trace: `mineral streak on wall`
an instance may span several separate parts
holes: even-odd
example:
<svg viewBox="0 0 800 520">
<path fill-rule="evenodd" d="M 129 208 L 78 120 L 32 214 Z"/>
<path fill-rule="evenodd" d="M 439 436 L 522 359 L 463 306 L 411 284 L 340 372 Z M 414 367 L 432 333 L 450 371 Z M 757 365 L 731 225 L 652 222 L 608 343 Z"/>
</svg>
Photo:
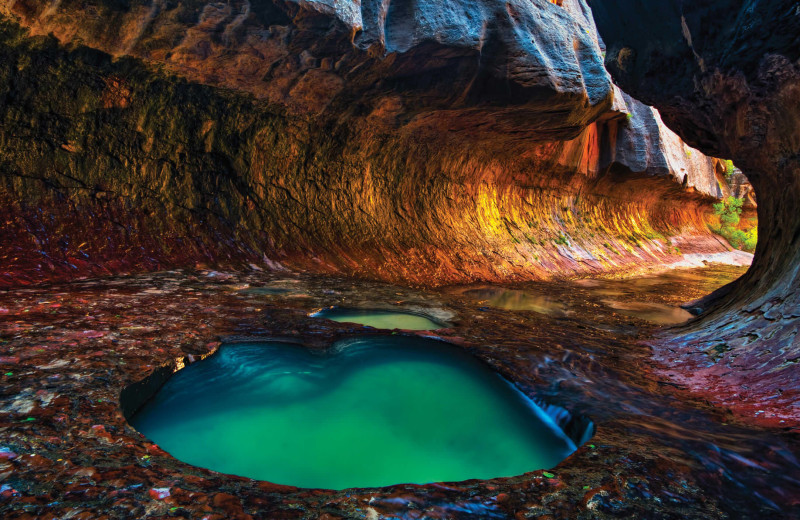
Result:
<svg viewBox="0 0 800 520">
<path fill-rule="evenodd" d="M 423 284 L 520 279 L 614 271 L 679 260 L 682 253 L 724 251 L 725 247 L 709 235 L 702 218 L 712 198 L 724 195 L 713 160 L 687 147 L 662 124 L 657 113 L 615 90 L 602 66 L 602 51 L 584 2 L 480 2 L 410 6 L 364 2 L 359 10 L 313 2 L 140 4 L 4 1 L 0 9 L 9 19 L 0 26 L 0 166 L 1 182 L 0 285 L 197 264 L 285 266 Z"/>
</svg>

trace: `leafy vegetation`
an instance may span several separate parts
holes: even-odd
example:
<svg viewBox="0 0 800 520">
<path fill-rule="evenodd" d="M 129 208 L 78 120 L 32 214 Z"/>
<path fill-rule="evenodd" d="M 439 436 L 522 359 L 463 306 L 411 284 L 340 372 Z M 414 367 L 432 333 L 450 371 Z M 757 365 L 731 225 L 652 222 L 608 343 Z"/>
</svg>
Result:
<svg viewBox="0 0 800 520">
<path fill-rule="evenodd" d="M 732 161 L 733 160 L 726 160 L 724 161 L 725 167 L 725 173 L 726 177 L 730 177 L 733 174 L 734 170 L 734 165 Z"/>
<path fill-rule="evenodd" d="M 743 200 L 732 196 L 718 203 L 713 205 L 714 213 L 719 216 L 721 224 L 724 226 L 735 226 L 739 224 L 743 204 Z"/>
<path fill-rule="evenodd" d="M 755 249 L 757 241 L 757 227 L 753 226 L 752 219 L 748 219 L 744 227 L 740 226 L 743 200 L 732 196 L 719 203 L 713 205 L 714 213 L 714 219 L 709 225 L 709 229 L 713 232 L 722 236 L 735 248 L 750 251 Z"/>
<path fill-rule="evenodd" d="M 648 230 L 644 232 L 645 239 L 646 238 L 650 240 L 663 240 L 666 238 L 663 234 L 653 230 Z"/>
</svg>

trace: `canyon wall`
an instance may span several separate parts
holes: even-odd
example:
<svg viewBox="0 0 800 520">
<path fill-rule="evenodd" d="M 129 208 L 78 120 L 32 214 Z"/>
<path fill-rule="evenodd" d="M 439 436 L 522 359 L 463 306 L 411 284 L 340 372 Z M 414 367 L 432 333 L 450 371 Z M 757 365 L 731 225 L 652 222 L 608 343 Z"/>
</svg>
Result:
<svg viewBox="0 0 800 520">
<path fill-rule="evenodd" d="M 714 1 L 695 3 L 673 0 L 655 3 L 632 0 L 591 0 L 591 5 L 608 48 L 606 65 L 622 88 L 660 110 L 667 124 L 692 145 L 711 155 L 731 158 L 752 183 L 758 202 L 759 240 L 753 264 L 745 276 L 704 299 L 699 305 L 706 309 L 705 319 L 689 325 L 677 338 L 669 337 L 661 355 L 678 369 L 673 374 L 693 387 L 724 395 L 724 404 L 743 409 L 769 423 L 782 424 L 800 414 L 800 390 L 798 384 L 800 289 L 800 159 L 800 8 L 795 1 Z"/>
<path fill-rule="evenodd" d="M 713 198 L 726 194 L 714 160 L 688 147 L 663 125 L 657 113 L 615 89 L 603 67 L 602 47 L 584 2 L 472 2 L 449 5 L 364 2 L 359 9 L 317 2 L 152 3 L 50 2 L 1 1 L 0 78 L 0 164 L 1 184 L 0 285 L 202 264 L 305 269 L 419 284 L 438 284 L 482 280 L 519 280 L 617 271 L 679 261 L 684 253 L 725 251 L 727 246 L 709 235 L 702 218 Z"/>
</svg>

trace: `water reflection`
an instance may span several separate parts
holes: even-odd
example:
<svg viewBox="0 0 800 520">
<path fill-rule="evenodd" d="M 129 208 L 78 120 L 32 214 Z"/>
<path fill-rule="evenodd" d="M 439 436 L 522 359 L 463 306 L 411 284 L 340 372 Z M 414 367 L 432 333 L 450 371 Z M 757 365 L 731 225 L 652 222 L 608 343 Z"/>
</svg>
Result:
<svg viewBox="0 0 800 520">
<path fill-rule="evenodd" d="M 454 290 L 458 294 L 473 299 L 477 302 L 501 309 L 517 311 L 533 311 L 555 317 L 563 317 L 569 315 L 569 311 L 564 303 L 555 297 L 544 294 L 538 294 L 530 290 L 517 290 L 493 286 L 481 286 Z"/>
<path fill-rule="evenodd" d="M 678 307 L 655 303 L 635 302 L 624 302 L 606 299 L 602 302 L 623 314 L 642 319 L 655 324 L 664 325 L 674 325 L 686 322 L 693 317 L 690 313 L 683 309 Z"/>
<path fill-rule="evenodd" d="M 681 292 L 682 287 L 691 286 L 698 288 L 698 296 L 711 292 L 721 286 L 738 278 L 738 272 L 715 271 L 713 275 L 701 270 L 674 270 L 653 275 L 615 279 L 582 279 L 572 282 L 575 286 L 584 290 L 590 298 L 597 297 L 599 302 L 620 314 L 644 320 L 657 325 L 674 325 L 683 323 L 694 317 L 679 306 L 683 301 L 669 302 L 670 296 Z"/>
</svg>

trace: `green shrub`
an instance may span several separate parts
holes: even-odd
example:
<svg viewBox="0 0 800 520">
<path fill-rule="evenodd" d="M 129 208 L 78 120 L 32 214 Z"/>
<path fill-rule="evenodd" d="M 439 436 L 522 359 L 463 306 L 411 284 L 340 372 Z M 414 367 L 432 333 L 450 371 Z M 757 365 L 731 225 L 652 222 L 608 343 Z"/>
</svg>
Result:
<svg viewBox="0 0 800 520">
<path fill-rule="evenodd" d="M 727 225 L 732 227 L 738 225 L 742 211 L 743 201 L 744 200 L 731 196 L 719 203 L 713 204 L 714 213 L 719 216 L 723 227 Z"/>
<path fill-rule="evenodd" d="M 758 232 L 756 227 L 752 227 L 746 234 L 746 237 L 744 243 L 744 249 L 748 251 L 754 251 L 756 247 L 758 238 Z"/>
<path fill-rule="evenodd" d="M 745 241 L 747 237 L 746 233 L 742 230 L 728 227 L 722 227 L 723 234 L 732 246 L 738 249 L 743 249 Z"/>
<path fill-rule="evenodd" d="M 728 178 L 729 177 L 733 174 L 734 170 L 734 165 L 732 161 L 733 160 L 726 160 L 724 161 L 725 167 L 725 174 Z"/>
<path fill-rule="evenodd" d="M 739 229 L 740 220 L 740 216 L 742 212 L 743 200 L 735 197 L 729 197 L 719 203 L 713 205 L 714 213 L 718 218 L 720 225 L 709 224 L 709 229 L 713 232 L 722 236 L 735 248 L 750 251 L 754 251 L 757 241 L 757 227 L 751 227 L 748 229 Z M 751 226 L 754 224 L 753 219 L 746 220 Z"/>
</svg>

